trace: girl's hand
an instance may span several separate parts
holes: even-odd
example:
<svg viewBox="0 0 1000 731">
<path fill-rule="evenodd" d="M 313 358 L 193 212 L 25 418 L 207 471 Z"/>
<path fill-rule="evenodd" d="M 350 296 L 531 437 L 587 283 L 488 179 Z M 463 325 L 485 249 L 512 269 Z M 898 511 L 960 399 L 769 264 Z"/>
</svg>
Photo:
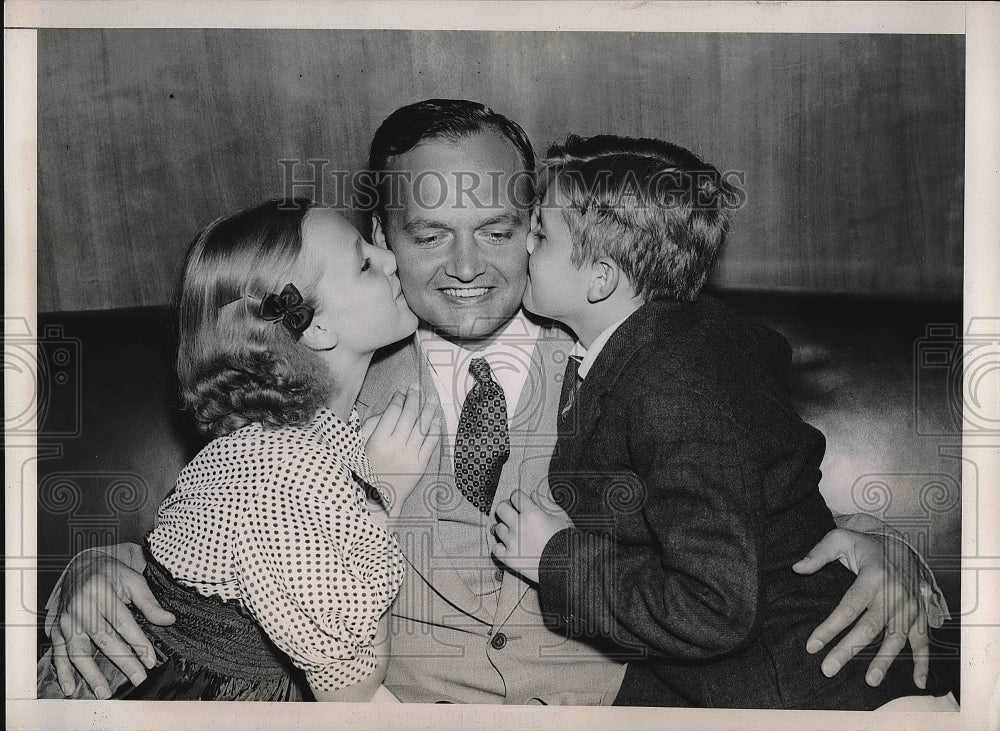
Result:
<svg viewBox="0 0 1000 731">
<path fill-rule="evenodd" d="M 413 383 L 405 394 L 397 391 L 382 414 L 368 418 L 361 427 L 361 436 L 366 439 L 366 453 L 384 488 L 388 491 L 391 499 L 389 512 L 390 516 L 398 515 L 402 504 L 412 491 L 423 474 L 430 457 L 440 438 L 440 417 L 435 415 L 438 404 L 436 395 L 426 399 L 421 408 L 418 387 Z"/>
</svg>

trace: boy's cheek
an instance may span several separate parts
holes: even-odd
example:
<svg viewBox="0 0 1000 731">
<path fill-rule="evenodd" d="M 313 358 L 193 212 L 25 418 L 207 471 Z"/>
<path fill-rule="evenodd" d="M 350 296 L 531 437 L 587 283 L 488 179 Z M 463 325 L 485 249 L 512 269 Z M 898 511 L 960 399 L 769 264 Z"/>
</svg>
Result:
<svg viewBox="0 0 1000 731">
<path fill-rule="evenodd" d="M 522 305 L 530 311 L 540 314 L 535 311 L 536 303 L 533 294 L 533 286 L 530 274 L 529 276 L 522 299 Z"/>
</svg>

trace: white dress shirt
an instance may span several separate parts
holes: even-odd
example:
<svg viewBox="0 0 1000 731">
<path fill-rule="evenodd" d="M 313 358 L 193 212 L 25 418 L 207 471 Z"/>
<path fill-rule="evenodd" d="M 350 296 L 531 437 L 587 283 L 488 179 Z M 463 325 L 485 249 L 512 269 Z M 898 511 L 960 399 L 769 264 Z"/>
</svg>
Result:
<svg viewBox="0 0 1000 731">
<path fill-rule="evenodd" d="M 504 391 L 509 425 L 513 417 L 521 394 L 527 380 L 536 342 L 540 332 L 540 326 L 530 321 L 520 309 L 499 335 L 484 350 L 470 351 L 423 328 L 417 330 L 417 339 L 431 370 L 432 379 L 439 395 L 447 433 L 451 438 L 456 434 L 463 404 L 475 381 L 468 369 L 472 358 L 483 357 L 489 364 L 493 377 Z"/>
</svg>

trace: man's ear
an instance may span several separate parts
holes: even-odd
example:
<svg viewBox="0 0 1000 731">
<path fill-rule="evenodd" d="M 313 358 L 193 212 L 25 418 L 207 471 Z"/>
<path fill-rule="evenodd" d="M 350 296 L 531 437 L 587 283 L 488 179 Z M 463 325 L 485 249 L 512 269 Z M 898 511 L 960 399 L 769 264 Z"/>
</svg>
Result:
<svg viewBox="0 0 1000 731">
<path fill-rule="evenodd" d="M 300 342 L 312 350 L 317 351 L 328 351 L 333 350 L 336 346 L 338 341 L 338 337 L 335 331 L 326 324 L 314 318 L 312 322 L 301 335 Z"/>
<path fill-rule="evenodd" d="M 371 219 L 372 229 L 372 238 L 374 245 L 378 246 L 384 249 L 388 249 L 381 220 L 377 214 L 373 214 Z"/>
<path fill-rule="evenodd" d="M 588 302 L 592 304 L 603 301 L 612 295 L 618 287 L 621 273 L 619 267 L 615 261 L 608 257 L 599 257 L 591 266 L 592 276 L 587 293 Z"/>
</svg>

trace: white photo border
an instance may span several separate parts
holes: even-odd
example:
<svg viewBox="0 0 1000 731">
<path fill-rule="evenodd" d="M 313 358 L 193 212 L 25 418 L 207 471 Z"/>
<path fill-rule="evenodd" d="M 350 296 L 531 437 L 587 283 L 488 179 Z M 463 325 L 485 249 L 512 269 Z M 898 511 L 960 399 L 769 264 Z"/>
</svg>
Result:
<svg viewBox="0 0 1000 731">
<path fill-rule="evenodd" d="M 1000 6 L 986 3 L 862 2 L 711 3 L 659 2 L 347 2 L 222 0 L 218 2 L 63 0 L 16 1 L 5 3 L 5 175 L 5 334 L 22 321 L 34 327 L 36 312 L 37 200 L 36 89 L 38 28 L 193 28 L 197 27 L 296 28 L 306 16 L 312 28 L 684 32 L 777 32 L 966 34 L 966 118 L 964 319 L 1000 317 L 1000 84 Z M 699 710 L 409 705 L 380 706 L 348 704 L 333 712 L 319 704 L 121 703 L 35 700 L 35 461 L 33 440 L 5 441 L 5 532 L 7 727 L 21 729 L 87 728 L 182 729 L 484 728 L 729 728 L 766 729 L 919 727 L 924 728 L 1000 728 L 1000 531 L 995 530 L 1000 509 L 1000 443 L 966 433 L 964 440 L 965 469 L 963 480 L 963 597 L 978 597 L 977 606 L 962 614 L 962 711 L 958 714 L 888 714 L 788 711 Z M 16 391 L 14 379 L 5 378 L 5 420 L 35 395 Z M 1000 402 L 983 404 L 990 417 L 1000 419 Z"/>
</svg>

